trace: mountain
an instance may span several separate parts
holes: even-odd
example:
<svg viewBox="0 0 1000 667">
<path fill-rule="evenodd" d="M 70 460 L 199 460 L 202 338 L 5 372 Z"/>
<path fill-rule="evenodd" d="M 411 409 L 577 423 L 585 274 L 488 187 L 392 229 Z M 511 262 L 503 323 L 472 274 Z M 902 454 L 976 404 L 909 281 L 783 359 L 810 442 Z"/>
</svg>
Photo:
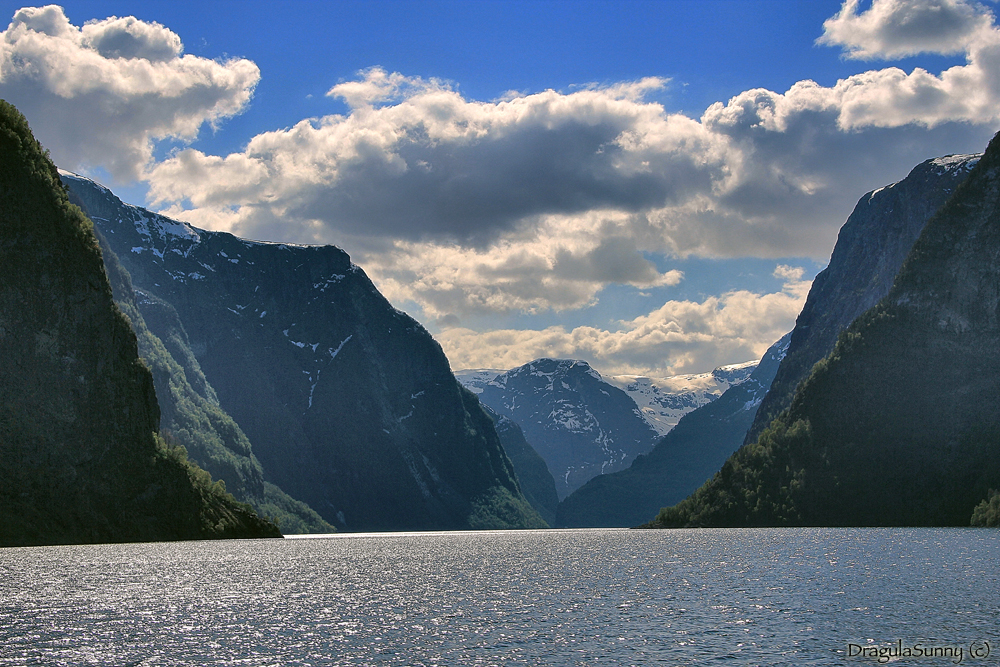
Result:
<svg viewBox="0 0 1000 667">
<path fill-rule="evenodd" d="M 648 452 L 657 434 L 645 421 L 634 401 L 624 392 L 607 382 L 585 362 L 576 360 L 538 359 L 523 366 L 503 373 L 482 387 L 479 400 L 498 414 L 509 418 L 518 424 L 553 474 L 559 496 L 564 497 L 592 477 L 624 468 L 639 454 Z"/>
<path fill-rule="evenodd" d="M 814 365 L 832 350 L 839 334 L 864 312 L 873 306 L 887 294 L 904 260 L 929 219 L 965 179 L 979 159 L 980 155 L 954 155 L 928 160 L 915 167 L 903 180 L 869 193 L 861 198 L 841 230 L 828 267 L 817 275 L 793 331 L 789 349 L 744 441 L 751 442 L 788 405 L 797 386 L 809 373 Z"/>
<path fill-rule="evenodd" d="M 472 394 L 458 385 L 439 346 L 416 321 L 391 306 L 345 252 L 333 246 L 301 246 L 250 241 L 225 233 L 205 231 L 123 203 L 109 191 L 86 179 L 66 178 L 70 191 L 98 226 L 143 296 L 137 302 L 151 329 L 162 341 L 170 337 L 152 311 L 167 303 L 177 314 L 199 366 L 221 406 L 247 436 L 269 482 L 309 505 L 327 521 L 342 530 L 400 530 L 529 527 L 545 525 L 524 498 L 493 425 Z"/>
<path fill-rule="evenodd" d="M 116 306 L 92 224 L 68 198 L 57 171 L 31 133 L 26 121 L 14 107 L 0 100 L 0 333 L 5 359 L 0 371 L 0 545 L 52 544 L 193 539 L 213 537 L 281 537 L 276 527 L 237 502 L 205 473 L 185 460 L 181 449 L 170 447 L 157 437 L 160 416 L 151 373 L 139 358 L 136 339 L 128 320 Z"/>
<path fill-rule="evenodd" d="M 604 380 L 623 390 L 635 401 L 647 422 L 661 436 L 673 429 L 684 415 L 719 398 L 728 388 L 747 379 L 756 367 L 758 361 L 752 361 L 719 367 L 708 373 L 679 375 L 660 378 L 630 375 L 604 376 Z"/>
<path fill-rule="evenodd" d="M 670 431 L 683 415 L 718 398 L 731 386 L 741 382 L 750 376 L 758 362 L 751 361 L 719 367 L 708 373 L 691 374 L 663 377 L 654 377 L 631 375 L 601 376 L 604 381 L 622 390 L 637 404 L 644 419 L 660 436 Z M 506 371 L 498 369 L 466 369 L 454 373 L 461 384 L 474 393 L 481 394 L 485 386 Z"/>
<path fill-rule="evenodd" d="M 788 408 L 753 442 L 741 448 L 708 483 L 678 505 L 660 511 L 654 526 L 840 525 L 968 525 L 975 510 L 977 522 L 985 522 L 987 493 L 1000 485 L 1000 323 L 1000 139 L 998 135 L 952 197 L 930 219 L 910 251 L 888 294 L 841 333 L 833 350 L 798 387 Z"/>
<path fill-rule="evenodd" d="M 556 510 L 559 501 L 554 480 L 544 460 L 526 439 L 522 430 L 514 421 L 507 417 L 496 413 L 487 406 L 482 407 L 492 418 L 502 445 L 510 460 L 518 479 L 522 492 L 529 503 L 550 526 L 554 525 L 556 517 Z"/>
<path fill-rule="evenodd" d="M 788 347 L 788 334 L 771 347 L 746 379 L 729 387 L 719 398 L 684 415 L 673 429 L 660 439 L 646 456 L 638 456 L 628 469 L 594 478 L 562 500 L 557 511 L 556 525 L 562 527 L 625 527 L 644 523 L 662 507 L 679 501 L 695 490 L 716 471 L 740 445 Z"/>
<path fill-rule="evenodd" d="M 182 447 L 192 461 L 226 484 L 226 488 L 236 499 L 250 504 L 260 515 L 270 517 L 288 534 L 334 532 L 335 528 L 305 504 L 290 497 L 274 485 L 264 483 L 262 466 L 253 454 L 250 441 L 236 423 L 219 405 L 214 390 L 205 377 L 191 349 L 185 330 L 172 306 L 152 296 L 135 290 L 130 277 L 100 231 L 95 229 L 110 280 L 115 303 L 128 319 L 136 335 L 140 357 L 151 369 L 161 416 L 161 433 L 174 447 Z M 146 323 L 147 317 L 164 336 L 162 340 L 152 332 Z M 62 179 L 71 178 L 64 172 L 59 172 Z"/>
<path fill-rule="evenodd" d="M 506 372 L 506 370 L 494 369 L 468 369 L 456 371 L 454 374 L 457 380 L 464 386 L 477 395 L 481 394 L 484 387 L 494 380 L 498 376 Z"/>
</svg>

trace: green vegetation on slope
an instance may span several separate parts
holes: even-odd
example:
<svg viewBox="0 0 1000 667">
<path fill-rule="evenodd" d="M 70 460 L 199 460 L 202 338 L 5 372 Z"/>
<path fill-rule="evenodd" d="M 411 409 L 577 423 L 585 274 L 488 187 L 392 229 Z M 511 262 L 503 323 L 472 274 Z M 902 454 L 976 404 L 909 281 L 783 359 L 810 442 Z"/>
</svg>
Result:
<svg viewBox="0 0 1000 667">
<path fill-rule="evenodd" d="M 11 545 L 266 536 L 280 536 L 276 528 L 236 502 L 202 472 L 184 462 L 157 438 L 159 414 L 150 370 L 139 360 L 136 339 L 127 319 L 115 305 L 91 222 L 68 199 L 55 167 L 32 135 L 23 116 L 12 106 L 0 100 L 0 338 L 6 361 L 0 368 L 0 500 L 0 544 Z"/>
<path fill-rule="evenodd" d="M 833 351 L 799 387 L 791 404 L 756 440 L 737 451 L 711 480 L 678 505 L 661 510 L 653 526 L 857 525 L 967 525 L 979 501 L 1000 484 L 1000 472 L 995 463 L 1000 453 L 1000 220 L 1000 139 L 994 138 L 984 157 L 956 193 L 928 223 L 903 266 L 889 294 L 842 333 Z M 976 514 L 987 516 L 988 506 Z"/>
<path fill-rule="evenodd" d="M 151 369 L 161 413 L 161 434 L 176 446 L 181 446 L 194 463 L 224 482 L 235 498 L 254 507 L 260 514 L 276 522 L 287 533 L 334 533 L 336 529 L 305 504 L 290 497 L 277 487 L 266 488 L 261 465 L 252 452 L 250 441 L 233 419 L 219 405 L 214 390 L 205 378 L 192 351 L 185 331 L 172 306 L 153 296 L 135 292 L 129 275 L 98 230 L 97 234 L 116 304 L 129 319 L 137 338 L 139 353 Z M 162 338 L 151 331 L 147 324 L 147 317 L 161 334 Z"/>
<path fill-rule="evenodd" d="M 991 489 L 988 498 L 985 499 L 975 508 L 970 522 L 972 526 L 983 527 L 1000 527 L 1000 492 Z"/>
</svg>

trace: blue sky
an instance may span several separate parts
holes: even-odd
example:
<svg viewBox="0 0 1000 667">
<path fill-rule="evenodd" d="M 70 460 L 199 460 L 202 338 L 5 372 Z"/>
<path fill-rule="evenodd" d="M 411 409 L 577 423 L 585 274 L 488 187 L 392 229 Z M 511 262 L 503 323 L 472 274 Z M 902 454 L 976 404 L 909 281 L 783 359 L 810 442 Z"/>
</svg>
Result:
<svg viewBox="0 0 1000 667">
<path fill-rule="evenodd" d="M 752 358 L 792 327 L 811 280 L 828 258 L 839 229 L 861 194 L 903 177 L 917 162 L 946 153 L 980 152 L 998 125 L 1000 31 L 994 26 L 993 6 L 945 0 L 774 2 L 716 0 L 695 2 L 69 2 L 45 9 L 7 2 L 8 27 L 0 54 L 0 95 L 20 107 L 59 166 L 95 176 L 127 200 L 206 227 L 262 239 L 344 246 L 394 304 L 418 318 L 441 343 L 455 367 L 511 367 L 542 355 L 585 358 L 603 372 L 645 374 L 696 372 Z"/>
</svg>

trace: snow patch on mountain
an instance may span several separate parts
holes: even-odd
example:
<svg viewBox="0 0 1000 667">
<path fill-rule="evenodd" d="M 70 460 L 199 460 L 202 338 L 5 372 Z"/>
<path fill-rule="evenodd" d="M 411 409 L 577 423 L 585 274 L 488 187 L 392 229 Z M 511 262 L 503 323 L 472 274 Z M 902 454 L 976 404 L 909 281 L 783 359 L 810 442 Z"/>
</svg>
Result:
<svg viewBox="0 0 1000 667">
<path fill-rule="evenodd" d="M 665 377 L 654 377 L 630 375 L 605 376 L 604 380 L 626 392 L 636 403 L 644 419 L 662 436 L 670 431 L 685 414 L 718 398 L 730 387 L 745 381 L 757 366 L 758 361 L 750 361 L 724 366 L 707 373 L 681 375 Z"/>
<path fill-rule="evenodd" d="M 508 371 L 505 369 L 466 369 L 453 372 L 456 379 L 465 387 L 477 395 L 482 393 L 484 387 L 494 381 L 501 375 Z"/>
</svg>

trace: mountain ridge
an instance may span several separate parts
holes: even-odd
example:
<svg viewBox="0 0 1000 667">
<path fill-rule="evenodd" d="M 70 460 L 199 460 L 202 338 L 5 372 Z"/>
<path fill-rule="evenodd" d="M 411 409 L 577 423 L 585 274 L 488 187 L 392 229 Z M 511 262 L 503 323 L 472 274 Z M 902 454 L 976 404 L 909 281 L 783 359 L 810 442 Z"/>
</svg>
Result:
<svg viewBox="0 0 1000 667">
<path fill-rule="evenodd" d="M 540 526 L 545 524 L 525 500 L 492 423 L 473 396 L 457 385 L 441 348 L 419 324 L 387 302 L 341 248 L 247 241 L 223 232 L 208 232 L 120 202 L 110 191 L 87 180 L 69 177 L 67 181 L 128 270 L 137 289 L 170 304 L 177 312 L 190 339 L 191 347 L 220 404 L 250 438 L 266 479 L 305 502 L 340 530 L 401 530 Z"/>
<path fill-rule="evenodd" d="M 788 408 L 753 441 L 736 452 L 713 478 L 681 503 L 661 510 L 652 527 L 780 525 L 966 525 L 1000 478 L 995 462 L 1000 452 L 1000 250 L 1000 138 L 998 134 L 964 182 L 926 224 L 903 263 L 887 295 L 840 333 L 832 352 L 814 366 L 808 378 L 799 385 Z"/>
<path fill-rule="evenodd" d="M 729 387 L 719 398 L 685 414 L 670 432 L 658 439 L 649 454 L 638 456 L 629 467 L 621 471 L 593 478 L 560 502 L 555 525 L 562 527 L 627 527 L 644 523 L 666 503 L 680 501 L 710 477 L 740 445 L 787 349 L 790 335 L 786 335 L 769 348 L 748 378 Z"/>
</svg>

